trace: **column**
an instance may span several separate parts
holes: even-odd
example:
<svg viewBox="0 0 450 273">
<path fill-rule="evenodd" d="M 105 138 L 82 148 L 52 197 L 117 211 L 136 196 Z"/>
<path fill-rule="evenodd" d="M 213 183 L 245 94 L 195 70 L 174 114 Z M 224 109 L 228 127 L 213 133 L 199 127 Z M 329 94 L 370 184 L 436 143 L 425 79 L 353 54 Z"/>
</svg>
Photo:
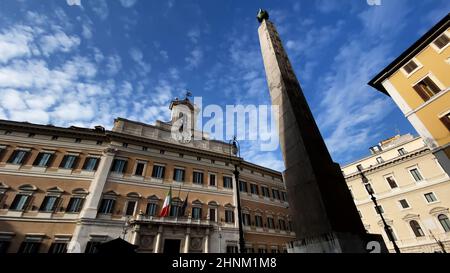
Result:
<svg viewBox="0 0 450 273">
<path fill-rule="evenodd" d="M 140 225 L 135 225 L 132 236 L 131 242 L 133 245 L 137 245 L 138 247 L 139 243 L 139 239 L 140 237 L 139 235 L 140 229 Z"/>
<path fill-rule="evenodd" d="M 164 227 L 160 226 L 157 233 L 156 238 L 156 240 L 154 249 L 154 253 L 159 253 L 160 246 L 161 242 L 161 236 L 163 229 L 163 228 Z"/>
<path fill-rule="evenodd" d="M 204 253 L 209 253 L 209 228 L 208 230 L 207 228 L 206 233 L 204 240 Z"/>
<path fill-rule="evenodd" d="M 190 236 L 190 228 L 187 228 L 185 238 L 184 247 L 184 251 L 182 252 L 186 253 L 189 253 Z"/>
</svg>

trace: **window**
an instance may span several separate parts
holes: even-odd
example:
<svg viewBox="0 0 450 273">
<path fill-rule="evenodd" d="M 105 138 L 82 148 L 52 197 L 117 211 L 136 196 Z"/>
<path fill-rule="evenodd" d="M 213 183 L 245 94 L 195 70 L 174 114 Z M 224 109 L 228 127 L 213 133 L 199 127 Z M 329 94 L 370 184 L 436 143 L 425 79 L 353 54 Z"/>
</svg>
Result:
<svg viewBox="0 0 450 273">
<path fill-rule="evenodd" d="M 384 161 L 382 157 L 377 157 L 376 159 L 379 164 L 383 163 Z"/>
<path fill-rule="evenodd" d="M 403 68 L 407 74 L 411 74 L 417 67 L 418 69 L 418 67 L 417 63 L 413 60 L 412 60 L 406 64 Z"/>
<path fill-rule="evenodd" d="M 19 165 L 24 163 L 26 157 L 28 156 L 29 152 L 28 152 L 24 150 L 15 150 L 10 157 L 8 161 L 8 163 L 14 164 L 18 164 Z"/>
<path fill-rule="evenodd" d="M 444 32 L 441 36 L 440 36 L 433 42 L 440 50 L 447 46 L 449 44 L 450 40 Z"/>
<path fill-rule="evenodd" d="M 403 209 L 410 208 L 410 206 L 406 199 L 403 199 L 399 200 L 399 202 L 401 206 Z"/>
<path fill-rule="evenodd" d="M 436 195 L 435 197 L 434 193 L 431 192 L 429 193 L 424 194 L 425 197 L 428 203 L 436 202 L 437 200 Z"/>
<path fill-rule="evenodd" d="M 209 211 L 209 220 L 211 221 L 215 221 L 213 222 L 217 221 L 216 218 L 216 209 L 214 208 L 210 208 Z"/>
<path fill-rule="evenodd" d="M 30 198 L 30 196 L 29 195 L 21 194 L 17 194 L 14 199 L 10 207 L 11 210 L 15 210 L 20 211 L 25 210 L 28 205 Z"/>
<path fill-rule="evenodd" d="M 160 154 L 164 155 L 165 153 L 165 151 L 164 150 L 160 150 Z"/>
<path fill-rule="evenodd" d="M 395 183 L 397 182 L 395 181 L 393 176 L 388 176 L 387 178 L 386 176 L 386 181 L 387 181 L 391 189 L 397 188 L 399 186 Z"/>
<path fill-rule="evenodd" d="M 179 203 L 177 202 L 172 202 L 172 206 L 171 204 L 169 211 L 169 216 L 174 217 L 175 217 L 179 216 L 181 209 L 181 207 Z"/>
<path fill-rule="evenodd" d="M 249 191 L 247 189 L 247 182 L 243 181 L 239 181 L 239 188 L 241 192 L 245 192 Z"/>
<path fill-rule="evenodd" d="M 363 170 L 363 166 L 360 164 L 359 164 L 356 166 L 357 170 L 358 171 L 359 171 Z"/>
<path fill-rule="evenodd" d="M 227 245 L 226 249 L 226 253 L 238 253 L 238 247 L 233 245 Z"/>
<path fill-rule="evenodd" d="M 450 112 L 446 114 L 440 118 L 441 121 L 447 129 L 448 130 L 450 131 Z"/>
<path fill-rule="evenodd" d="M 203 184 L 203 173 L 201 172 L 194 171 L 193 174 L 193 183 L 198 184 Z"/>
<path fill-rule="evenodd" d="M 61 160 L 60 168 L 67 169 L 74 169 L 76 164 L 76 162 L 78 158 L 76 155 L 65 155 L 63 158 L 62 162 Z"/>
<path fill-rule="evenodd" d="M 255 215 L 255 223 L 256 227 L 262 227 L 263 225 L 262 216 L 258 215 Z"/>
<path fill-rule="evenodd" d="M 248 213 L 243 213 L 242 215 L 243 221 L 243 225 L 248 226 L 251 224 L 250 221 L 250 214 Z"/>
<path fill-rule="evenodd" d="M 423 180 L 423 178 L 418 169 L 416 168 L 411 169 L 409 170 L 415 181 L 418 182 Z"/>
<path fill-rule="evenodd" d="M 146 209 L 146 215 L 151 216 L 155 216 L 156 214 L 157 208 L 157 204 L 155 203 L 148 203 Z"/>
<path fill-rule="evenodd" d="M 268 217 L 267 220 L 268 228 L 270 229 L 274 229 L 274 219 L 272 217 Z"/>
<path fill-rule="evenodd" d="M 285 220 L 281 219 L 279 219 L 279 229 L 282 230 L 286 230 L 286 225 Z"/>
<path fill-rule="evenodd" d="M 384 212 L 384 210 L 382 206 L 380 205 L 374 207 L 376 212 L 379 214 L 385 213 Z"/>
<path fill-rule="evenodd" d="M 11 241 L 0 240 L 0 254 L 6 254 L 9 248 L 10 242 Z"/>
<path fill-rule="evenodd" d="M 416 237 L 420 237 L 424 236 L 424 233 L 421 227 L 417 221 L 413 220 L 409 222 L 410 226 L 414 233 Z"/>
<path fill-rule="evenodd" d="M 258 185 L 254 184 L 250 184 L 250 189 L 252 194 L 259 195 Z"/>
<path fill-rule="evenodd" d="M 424 101 L 427 101 L 432 97 L 438 93 L 442 91 L 441 90 L 433 80 L 429 77 L 425 77 L 425 78 L 415 85 L 413 88 Z"/>
<path fill-rule="evenodd" d="M 121 145 L 125 148 L 129 147 L 128 146 L 128 143 L 124 143 Z"/>
<path fill-rule="evenodd" d="M 52 138 L 50 139 L 54 140 L 58 140 L 58 136 L 52 136 Z"/>
<path fill-rule="evenodd" d="M 281 197 L 282 201 L 287 201 L 287 196 L 286 192 L 281 192 Z"/>
<path fill-rule="evenodd" d="M 96 145 L 102 145 L 103 143 L 103 141 L 98 141 L 97 140 Z"/>
<path fill-rule="evenodd" d="M 279 191 L 275 189 L 272 189 L 272 195 L 274 199 L 276 199 L 280 200 L 280 198 Z"/>
<path fill-rule="evenodd" d="M 200 207 L 193 207 L 192 210 L 192 219 L 199 220 L 201 219 L 202 211 Z"/>
<path fill-rule="evenodd" d="M 197 157 L 197 161 L 201 161 L 201 157 Z"/>
<path fill-rule="evenodd" d="M 44 212 L 51 212 L 55 211 L 59 200 L 60 199 L 56 196 L 46 196 L 43 201 L 39 209 L 39 211 Z"/>
<path fill-rule="evenodd" d="M 127 164 L 127 160 L 119 159 L 114 159 L 112 166 L 112 167 L 111 171 L 115 173 L 124 173 Z"/>
<path fill-rule="evenodd" d="M 144 151 L 148 151 L 148 147 L 143 146 L 142 149 Z"/>
<path fill-rule="evenodd" d="M 209 185 L 212 186 L 216 186 L 216 175 L 214 174 L 209 174 Z"/>
<path fill-rule="evenodd" d="M 60 242 L 54 243 L 52 243 L 49 249 L 48 253 L 55 254 L 59 254 L 66 253 L 67 251 L 67 243 Z"/>
<path fill-rule="evenodd" d="M 52 154 L 50 153 L 42 152 L 40 153 L 39 153 L 35 160 L 33 164 L 33 166 L 43 167 L 47 167 L 49 166 L 51 162 Z"/>
<path fill-rule="evenodd" d="M 30 254 L 34 254 L 39 252 L 39 249 L 41 245 L 41 242 L 37 242 L 25 241 L 20 246 L 18 253 Z"/>
<path fill-rule="evenodd" d="M 85 160 L 84 165 L 82 169 L 88 171 L 93 171 L 97 170 L 97 169 L 100 159 L 96 157 L 87 157 Z"/>
<path fill-rule="evenodd" d="M 233 187 L 232 182 L 232 178 L 227 176 L 223 176 L 223 187 L 226 188 L 232 189 Z"/>
<path fill-rule="evenodd" d="M 270 198 L 269 188 L 264 186 L 261 186 L 262 193 L 264 197 Z"/>
<path fill-rule="evenodd" d="M 136 205 L 136 201 L 128 201 L 127 204 L 126 211 L 125 215 L 127 216 L 131 216 L 135 214 L 134 213 Z"/>
<path fill-rule="evenodd" d="M 115 203 L 115 201 L 116 200 L 112 199 L 105 198 L 101 200 L 100 208 L 99 209 L 99 213 L 104 214 L 111 214 L 113 211 Z"/>
<path fill-rule="evenodd" d="M 234 211 L 232 210 L 225 210 L 225 222 L 228 223 L 234 223 Z"/>
<path fill-rule="evenodd" d="M 265 248 L 258 248 L 258 253 L 267 253 L 267 249 Z"/>
<path fill-rule="evenodd" d="M 446 215 L 442 214 L 441 213 L 438 217 L 438 219 L 443 228 L 445 232 L 450 232 L 450 223 L 449 219 Z"/>
<path fill-rule="evenodd" d="M 146 167 L 146 163 L 142 162 L 137 162 L 135 172 L 135 176 L 143 176 L 145 165 Z"/>
<path fill-rule="evenodd" d="M 162 179 L 164 178 L 165 168 L 164 166 L 158 165 L 154 165 L 153 167 L 152 176 L 153 178 Z"/>
<path fill-rule="evenodd" d="M 174 170 L 173 180 L 180 182 L 183 182 L 185 178 L 185 171 L 184 169 L 176 168 Z"/>
<path fill-rule="evenodd" d="M 398 149 L 399 156 L 400 154 L 401 156 L 406 154 L 406 150 L 403 148 L 402 148 Z"/>
<path fill-rule="evenodd" d="M 102 242 L 93 241 L 89 241 L 86 246 L 85 253 L 93 254 L 98 252 L 98 247 L 101 243 Z"/>
<path fill-rule="evenodd" d="M 78 197 L 72 197 L 69 201 L 68 206 L 67 204 L 66 212 L 73 213 L 77 213 L 81 211 L 84 202 L 84 198 Z"/>
</svg>

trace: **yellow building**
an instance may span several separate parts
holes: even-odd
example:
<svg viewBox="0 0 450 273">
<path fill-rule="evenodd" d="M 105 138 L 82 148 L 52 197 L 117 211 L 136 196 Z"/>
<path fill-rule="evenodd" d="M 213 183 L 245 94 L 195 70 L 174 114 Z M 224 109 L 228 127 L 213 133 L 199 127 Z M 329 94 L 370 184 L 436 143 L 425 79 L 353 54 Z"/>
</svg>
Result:
<svg viewBox="0 0 450 273">
<path fill-rule="evenodd" d="M 237 194 L 239 188 L 244 220 L 244 238 L 248 252 L 284 252 L 288 242 L 295 238 L 289 213 L 285 187 L 281 173 L 247 162 L 231 153 L 233 147 L 228 143 L 208 139 L 206 135 L 199 140 L 175 139 L 171 137 L 171 125 L 180 115 L 180 107 L 186 106 L 194 112 L 196 108 L 187 100 L 174 100 L 171 105 L 172 120 L 168 122 L 157 121 L 154 126 L 120 118 L 115 120 L 113 129 L 109 131 L 100 126 L 91 129 L 75 127 L 68 128 L 19 122 L 0 120 L 0 253 L 33 253 L 94 252 L 99 244 L 120 237 L 137 246 L 137 251 L 146 253 L 173 252 L 193 253 L 224 252 L 236 252 L 238 247 Z M 173 194 L 169 214 L 166 218 L 159 215 L 166 195 L 171 188 Z M 234 164 L 239 164 L 239 187 L 235 187 Z"/>
<path fill-rule="evenodd" d="M 390 96 L 398 106 L 428 146 L 446 172 L 450 174 L 450 75 L 450 13 L 443 19 L 369 82 L 369 85 Z"/>
<path fill-rule="evenodd" d="M 368 232 L 382 234 L 389 251 L 394 252 L 393 244 L 389 240 L 380 216 L 363 183 L 360 171 L 369 179 L 368 183 L 372 186 L 379 208 L 387 223 L 392 228 L 396 242 L 402 253 L 411 252 L 450 252 L 450 179 L 422 139 L 422 138 L 409 135 L 399 135 L 381 142 L 375 146 L 370 148 L 371 155 L 342 167 L 346 181 L 365 227 Z"/>
</svg>

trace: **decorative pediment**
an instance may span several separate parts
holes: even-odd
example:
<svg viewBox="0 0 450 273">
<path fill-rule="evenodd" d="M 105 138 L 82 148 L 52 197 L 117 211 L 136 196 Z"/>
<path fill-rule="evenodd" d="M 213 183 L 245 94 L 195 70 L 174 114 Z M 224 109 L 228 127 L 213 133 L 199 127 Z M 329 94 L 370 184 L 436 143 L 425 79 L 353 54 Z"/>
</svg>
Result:
<svg viewBox="0 0 450 273">
<path fill-rule="evenodd" d="M 103 194 L 106 196 L 118 196 L 119 194 L 114 191 L 110 190 L 112 191 L 109 191 Z"/>
<path fill-rule="evenodd" d="M 200 205 L 200 207 L 203 203 L 199 200 L 197 199 L 193 201 L 192 200 L 192 205 Z"/>
<path fill-rule="evenodd" d="M 127 197 L 132 198 L 139 198 L 142 196 L 138 193 L 134 192 L 131 192 L 127 194 Z"/>
<path fill-rule="evenodd" d="M 406 215 L 402 218 L 403 220 L 408 222 L 408 221 L 420 219 L 419 218 L 420 215 L 418 214 L 408 214 Z"/>
<path fill-rule="evenodd" d="M 29 184 L 23 184 L 25 185 L 21 185 L 19 188 L 19 190 L 24 191 L 36 191 L 37 189 L 37 187 L 33 185 Z"/>
<path fill-rule="evenodd" d="M 208 201 L 208 206 L 211 207 L 217 207 L 220 205 L 215 201 L 210 201 L 209 203 Z"/>
<path fill-rule="evenodd" d="M 431 209 L 429 213 L 430 214 L 432 215 L 445 214 L 449 213 L 449 208 L 441 207 L 437 207 L 432 209 Z"/>
<path fill-rule="evenodd" d="M 392 226 L 393 224 L 393 220 L 389 219 L 386 218 L 385 220 L 387 225 Z M 384 227 L 384 224 L 382 220 L 381 220 L 377 222 L 378 226 L 383 227 Z"/>
<path fill-rule="evenodd" d="M 72 193 L 73 194 L 84 195 L 88 194 L 88 191 L 82 188 L 77 188 L 73 190 Z"/>
<path fill-rule="evenodd" d="M 158 201 L 161 200 L 157 197 L 159 196 L 153 195 L 150 196 L 146 199 L 153 201 Z"/>
<path fill-rule="evenodd" d="M 223 206 L 226 208 L 230 208 L 234 209 L 234 206 L 232 204 L 228 203 Z"/>
<path fill-rule="evenodd" d="M 65 191 L 58 187 L 53 187 L 48 189 L 47 188 L 47 192 L 54 193 L 62 193 Z"/>
<path fill-rule="evenodd" d="M 182 203 L 182 201 L 179 197 L 175 197 L 173 198 L 172 198 L 171 202 L 174 203 L 178 203 L 176 202 Z"/>
</svg>

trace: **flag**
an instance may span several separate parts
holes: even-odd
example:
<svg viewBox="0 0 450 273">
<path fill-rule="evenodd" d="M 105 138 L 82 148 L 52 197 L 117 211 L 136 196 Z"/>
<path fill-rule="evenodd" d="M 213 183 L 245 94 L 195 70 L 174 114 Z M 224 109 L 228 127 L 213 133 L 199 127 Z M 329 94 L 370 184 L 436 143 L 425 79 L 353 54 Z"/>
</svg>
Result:
<svg viewBox="0 0 450 273">
<path fill-rule="evenodd" d="M 184 201 L 183 202 L 182 206 L 179 212 L 179 216 L 185 216 L 185 212 L 187 207 L 188 197 L 189 193 L 188 193 Z"/>
<path fill-rule="evenodd" d="M 169 214 L 170 205 L 171 201 L 171 194 L 172 196 L 171 190 L 171 186 L 169 190 L 169 191 L 166 196 L 164 202 L 162 209 L 159 216 L 162 217 L 167 217 Z"/>
</svg>

